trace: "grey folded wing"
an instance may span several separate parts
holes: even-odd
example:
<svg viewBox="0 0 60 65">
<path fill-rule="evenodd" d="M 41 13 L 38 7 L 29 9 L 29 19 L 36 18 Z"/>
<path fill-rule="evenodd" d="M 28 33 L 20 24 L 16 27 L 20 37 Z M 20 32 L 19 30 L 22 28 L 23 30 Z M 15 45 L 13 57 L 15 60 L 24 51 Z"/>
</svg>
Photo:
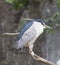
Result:
<svg viewBox="0 0 60 65">
<path fill-rule="evenodd" d="M 35 39 L 36 34 L 36 30 L 34 26 L 33 25 L 27 30 L 26 30 L 19 40 L 17 42 L 15 46 L 17 49 L 21 48 L 22 47 L 26 44 L 30 42 L 28 41 L 31 41 L 34 37 Z"/>
</svg>

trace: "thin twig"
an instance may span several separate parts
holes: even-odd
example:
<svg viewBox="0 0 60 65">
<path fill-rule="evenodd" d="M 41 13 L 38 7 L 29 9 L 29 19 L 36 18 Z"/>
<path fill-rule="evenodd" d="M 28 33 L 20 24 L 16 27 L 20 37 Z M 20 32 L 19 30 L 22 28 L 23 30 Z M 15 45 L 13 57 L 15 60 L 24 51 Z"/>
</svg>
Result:
<svg viewBox="0 0 60 65">
<path fill-rule="evenodd" d="M 25 20 L 33 20 L 35 19 L 27 18 L 22 19 Z"/>
<path fill-rule="evenodd" d="M 18 35 L 20 33 L 18 32 L 16 33 L 3 33 L 3 35 Z"/>
</svg>

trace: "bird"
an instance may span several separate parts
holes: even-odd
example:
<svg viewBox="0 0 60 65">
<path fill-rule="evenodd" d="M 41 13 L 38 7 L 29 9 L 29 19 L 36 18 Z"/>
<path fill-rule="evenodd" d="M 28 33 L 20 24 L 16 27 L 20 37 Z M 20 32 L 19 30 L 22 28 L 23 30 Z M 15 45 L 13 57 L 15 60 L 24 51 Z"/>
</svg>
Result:
<svg viewBox="0 0 60 65">
<path fill-rule="evenodd" d="M 45 24 L 44 20 L 40 19 L 29 19 L 31 20 L 27 20 L 27 23 L 23 25 L 18 35 L 17 34 L 16 42 L 14 46 L 14 48 L 18 49 L 17 50 L 24 47 L 26 44 L 29 48 L 30 52 L 34 51 L 33 50 L 34 43 L 39 36 L 43 33 L 45 28 L 47 28 L 51 29 L 51 27 Z"/>
<path fill-rule="evenodd" d="M 41 19 L 30 19 L 26 21 L 28 22 L 24 24 L 19 32 L 19 34 L 17 36 L 15 41 L 17 42 L 14 44 L 14 48 L 18 50 L 17 51 L 21 49 L 19 48 L 23 48 L 26 44 L 28 46 L 29 50 L 29 54 L 31 54 L 31 55 L 35 60 L 39 60 L 45 64 L 51 65 L 55 65 L 55 64 L 39 56 L 34 53 L 33 49 L 34 43 L 39 36 L 43 33 L 45 28 L 47 28 L 51 29 L 53 28 L 45 24 L 45 21 Z"/>
</svg>

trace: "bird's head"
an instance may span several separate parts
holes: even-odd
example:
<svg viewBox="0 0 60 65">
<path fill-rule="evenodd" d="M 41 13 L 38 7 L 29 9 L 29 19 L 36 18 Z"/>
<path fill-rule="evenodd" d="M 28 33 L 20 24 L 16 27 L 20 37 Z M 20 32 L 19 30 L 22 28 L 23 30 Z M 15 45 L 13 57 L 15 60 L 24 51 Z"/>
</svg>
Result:
<svg viewBox="0 0 60 65">
<path fill-rule="evenodd" d="M 51 29 L 53 28 L 49 26 L 44 23 L 43 24 L 44 29 L 45 28 Z"/>
<path fill-rule="evenodd" d="M 40 22 L 43 26 L 45 28 L 51 29 L 53 28 L 45 24 L 49 23 L 48 22 L 48 20 L 36 19 L 34 20 Z"/>
</svg>

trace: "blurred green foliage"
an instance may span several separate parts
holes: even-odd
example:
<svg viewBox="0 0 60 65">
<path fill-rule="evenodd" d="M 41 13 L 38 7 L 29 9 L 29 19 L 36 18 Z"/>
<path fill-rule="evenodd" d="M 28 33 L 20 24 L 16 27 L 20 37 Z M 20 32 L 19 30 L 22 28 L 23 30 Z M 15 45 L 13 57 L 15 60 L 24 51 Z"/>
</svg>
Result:
<svg viewBox="0 0 60 65">
<path fill-rule="evenodd" d="M 56 0 L 57 7 L 60 9 L 60 0 Z"/>
<path fill-rule="evenodd" d="M 5 0 L 6 2 L 12 4 L 14 9 L 18 10 L 22 7 L 23 7 L 28 4 L 28 0 Z M 60 13 L 60 11 L 59 11 L 52 17 L 51 17 L 55 22 L 57 15 L 56 17 L 57 13 L 59 17 Z M 60 9 L 60 0 L 56 0 L 57 8 Z M 37 0 L 39 1 L 40 1 L 42 0 Z M 35 1 L 36 1 L 36 0 L 35 0 Z"/>
<path fill-rule="evenodd" d="M 12 4 L 14 9 L 19 10 L 20 8 L 25 6 L 26 5 L 27 5 L 28 0 L 5 0 L 6 2 Z"/>
<path fill-rule="evenodd" d="M 5 0 L 6 2 L 12 4 L 13 8 L 17 10 L 18 10 L 26 5 L 27 5 L 28 0 Z M 58 11 L 55 13 L 56 14 L 51 17 L 48 17 L 47 20 L 52 20 L 54 22 L 51 23 L 51 27 L 54 28 L 54 26 L 58 19 L 59 16 L 60 18 L 60 0 L 56 0 L 56 3 Z M 22 27 L 22 25 L 27 21 L 24 20 L 20 22 L 18 27 L 20 27 L 18 29 Z M 51 32 L 48 28 L 47 31 Z M 43 0 L 39 0 L 37 1 L 41 1 Z M 35 0 L 35 1 L 36 1 L 37 0 Z M 52 30 L 53 30 L 53 29 L 52 28 Z"/>
<path fill-rule="evenodd" d="M 56 0 L 57 9 L 58 9 L 57 15 L 60 17 L 60 0 Z"/>
</svg>

